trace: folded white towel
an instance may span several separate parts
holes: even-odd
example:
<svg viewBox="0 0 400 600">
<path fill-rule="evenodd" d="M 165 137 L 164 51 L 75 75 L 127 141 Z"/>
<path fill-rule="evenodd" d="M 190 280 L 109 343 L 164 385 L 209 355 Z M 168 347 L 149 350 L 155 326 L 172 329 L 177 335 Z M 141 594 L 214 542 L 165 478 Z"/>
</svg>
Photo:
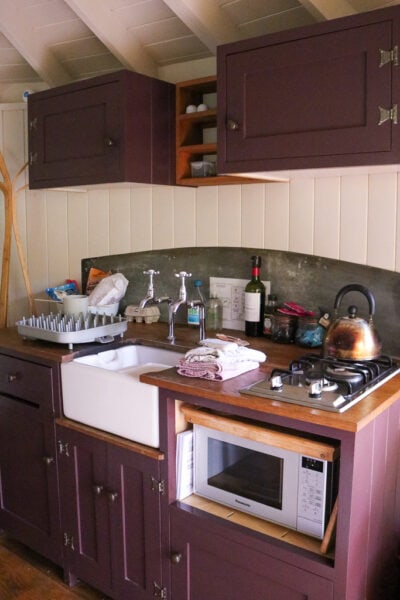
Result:
<svg viewBox="0 0 400 600">
<path fill-rule="evenodd" d="M 178 373 L 185 376 L 202 378 L 221 381 L 232 378 L 251 370 L 258 368 L 260 362 L 266 361 L 266 355 L 259 351 L 237 346 L 228 350 L 213 348 L 203 346 L 191 350 L 186 353 L 184 358 L 180 359 L 177 366 Z"/>
<path fill-rule="evenodd" d="M 259 367 L 259 363 L 255 361 L 243 361 L 240 363 L 222 365 L 215 361 L 198 361 L 188 362 L 181 358 L 177 366 L 177 370 L 180 375 L 196 378 L 202 378 L 212 380 L 221 381 L 232 378 Z"/>
<path fill-rule="evenodd" d="M 222 363 L 238 363 L 244 361 L 255 361 L 259 363 L 264 362 L 267 357 L 263 352 L 253 349 L 233 344 L 227 348 L 221 349 L 204 346 L 198 347 L 188 351 L 185 355 L 185 359 L 189 361 L 219 360 Z"/>
</svg>

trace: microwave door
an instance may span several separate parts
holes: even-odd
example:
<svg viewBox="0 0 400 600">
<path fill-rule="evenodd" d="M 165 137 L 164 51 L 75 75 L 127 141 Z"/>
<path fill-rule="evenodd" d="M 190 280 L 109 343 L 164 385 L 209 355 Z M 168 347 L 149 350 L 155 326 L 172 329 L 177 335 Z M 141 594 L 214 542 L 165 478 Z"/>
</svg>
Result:
<svg viewBox="0 0 400 600">
<path fill-rule="evenodd" d="M 195 425 L 195 462 L 194 481 L 196 493 L 210 499 L 265 519 L 296 528 L 297 497 L 298 485 L 298 466 L 299 456 L 295 453 L 279 448 L 274 448 L 251 440 Z"/>
</svg>

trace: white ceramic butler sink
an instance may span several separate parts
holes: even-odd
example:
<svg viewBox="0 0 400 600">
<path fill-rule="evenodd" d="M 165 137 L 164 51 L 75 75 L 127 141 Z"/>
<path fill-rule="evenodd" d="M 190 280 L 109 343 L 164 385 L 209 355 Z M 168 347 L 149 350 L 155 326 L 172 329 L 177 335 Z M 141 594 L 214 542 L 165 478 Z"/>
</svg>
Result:
<svg viewBox="0 0 400 600">
<path fill-rule="evenodd" d="M 159 428 L 158 387 L 142 383 L 138 379 L 142 372 L 158 371 L 175 366 L 182 355 L 172 350 L 132 344 L 79 358 L 61 365 L 63 408 L 65 417 L 152 447 L 159 447 Z"/>
</svg>

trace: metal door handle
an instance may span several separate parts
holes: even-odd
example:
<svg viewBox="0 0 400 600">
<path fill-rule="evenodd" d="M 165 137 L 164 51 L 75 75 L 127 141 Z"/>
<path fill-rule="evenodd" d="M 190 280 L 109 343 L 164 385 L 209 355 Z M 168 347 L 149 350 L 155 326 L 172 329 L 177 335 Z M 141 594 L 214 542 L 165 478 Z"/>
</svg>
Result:
<svg viewBox="0 0 400 600">
<path fill-rule="evenodd" d="M 178 564 L 181 562 L 182 558 L 182 554 L 178 552 L 176 553 L 172 553 L 170 559 L 173 564 Z"/>
<path fill-rule="evenodd" d="M 232 131 L 239 130 L 240 128 L 239 124 L 238 122 L 231 119 L 228 119 L 227 124 L 227 128 Z"/>
</svg>

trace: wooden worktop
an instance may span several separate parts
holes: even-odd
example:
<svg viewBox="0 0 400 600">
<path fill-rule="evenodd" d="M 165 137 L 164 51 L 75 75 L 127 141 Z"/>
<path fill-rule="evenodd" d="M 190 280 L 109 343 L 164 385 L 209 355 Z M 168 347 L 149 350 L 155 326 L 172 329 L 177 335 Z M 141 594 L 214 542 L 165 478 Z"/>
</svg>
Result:
<svg viewBox="0 0 400 600">
<path fill-rule="evenodd" d="M 274 367 L 286 367 L 289 362 L 310 351 L 293 345 L 276 344 L 264 338 L 248 338 L 251 347 L 266 352 L 267 360 L 260 368 L 224 382 L 216 382 L 203 379 L 183 377 L 173 369 L 149 373 L 141 375 L 141 381 L 181 394 L 211 400 L 222 404 L 244 408 L 260 413 L 265 413 L 353 432 L 358 431 L 400 398 L 400 373 L 354 406 L 343 413 L 335 413 L 252 396 L 239 394 L 240 389 L 268 376 Z M 17 332 L 15 328 L 0 329 L 0 350 L 34 359 L 67 362 L 79 355 L 110 349 L 113 345 L 89 344 L 76 344 L 72 351 L 65 345 L 51 343 L 39 340 L 25 340 Z M 158 323 L 149 325 L 130 323 L 124 337 L 125 341 L 142 341 L 162 347 L 172 348 L 166 339 L 167 331 L 167 323 Z M 198 329 L 177 325 L 175 350 L 184 352 L 198 344 Z M 238 335 L 242 332 L 232 331 L 227 333 Z"/>
</svg>

